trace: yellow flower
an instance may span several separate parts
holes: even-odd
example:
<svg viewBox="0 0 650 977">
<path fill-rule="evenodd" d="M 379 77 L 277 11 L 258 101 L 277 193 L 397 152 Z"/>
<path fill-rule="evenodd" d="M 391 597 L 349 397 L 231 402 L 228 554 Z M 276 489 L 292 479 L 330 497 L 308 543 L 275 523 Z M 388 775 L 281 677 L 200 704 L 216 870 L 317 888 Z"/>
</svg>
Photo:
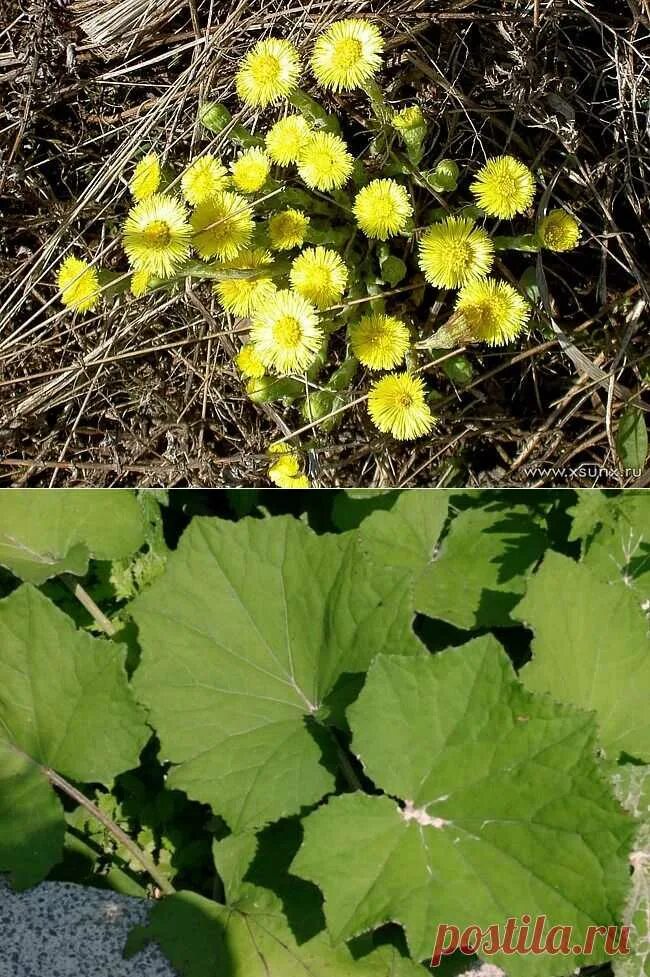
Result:
<svg viewBox="0 0 650 977">
<path fill-rule="evenodd" d="M 301 115 L 291 115 L 277 121 L 268 132 L 265 139 L 267 153 L 274 162 L 283 166 L 296 162 L 301 151 L 306 138 L 311 130 L 307 121 Z"/>
<path fill-rule="evenodd" d="M 151 276 L 150 272 L 145 269 L 141 269 L 132 274 L 130 282 L 130 291 L 133 296 L 138 298 L 146 293 Z"/>
<path fill-rule="evenodd" d="M 236 356 L 236 365 L 244 377 L 249 378 L 260 378 L 265 375 L 265 368 L 258 356 L 253 345 L 247 342 L 240 350 Z"/>
<path fill-rule="evenodd" d="M 136 166 L 129 185 L 130 192 L 135 200 L 139 201 L 150 196 L 159 189 L 161 177 L 161 170 L 159 158 L 156 154 L 148 154 L 139 161 Z"/>
<path fill-rule="evenodd" d="M 270 170 L 270 160 L 262 149 L 254 147 L 245 151 L 230 166 L 234 185 L 240 191 L 246 193 L 254 193 L 260 190 L 266 181 Z"/>
<path fill-rule="evenodd" d="M 413 212 L 407 189 L 392 179 L 376 179 L 361 189 L 356 196 L 353 208 L 354 214 L 360 228 L 368 237 L 384 240 L 405 230 Z"/>
<path fill-rule="evenodd" d="M 311 61 L 311 66 L 318 83 L 335 91 L 349 90 L 361 87 L 376 75 L 381 66 L 381 55 L 384 49 L 384 43 L 381 33 L 375 25 L 363 19 L 350 19 L 334 22 L 316 41 Z"/>
<path fill-rule="evenodd" d="M 395 113 L 391 120 L 392 125 L 399 130 L 406 130 L 417 129 L 426 127 L 426 121 L 419 105 L 415 105 L 406 107 Z"/>
<path fill-rule="evenodd" d="M 368 399 L 368 411 L 375 426 L 383 433 L 388 433 L 400 440 L 409 440 L 428 434 L 434 425 L 434 418 L 425 400 L 425 388 L 422 380 L 407 373 L 389 375 L 375 382 L 370 391 Z"/>
<path fill-rule="evenodd" d="M 459 217 L 449 217 L 427 229 L 420 242 L 418 261 L 427 281 L 440 288 L 456 288 L 472 280 L 486 276 L 491 270 L 494 259 L 494 246 L 488 235 L 483 229 L 476 227 L 470 219 Z"/>
<path fill-rule="evenodd" d="M 271 247 L 275 250 L 290 250 L 303 244 L 309 223 L 309 217 L 297 209 L 290 208 L 272 216 L 268 222 L 268 233 Z"/>
<path fill-rule="evenodd" d="M 270 277 L 263 277 L 255 279 L 235 278 L 218 283 L 215 289 L 224 308 L 237 316 L 248 317 L 257 306 L 263 303 L 276 291 L 276 287 Z M 271 253 L 262 249 L 254 249 L 240 253 L 230 266 L 242 269 L 255 269 L 272 263 L 273 259 Z"/>
<path fill-rule="evenodd" d="M 254 226 L 252 210 L 244 198 L 237 194 L 227 191 L 221 191 L 197 206 L 190 219 L 194 232 L 193 245 L 203 258 L 210 258 L 216 256 L 220 259 L 228 261 L 236 257 L 240 251 L 248 246 L 252 235 Z"/>
<path fill-rule="evenodd" d="M 277 486 L 283 488 L 308 488 L 310 484 L 309 479 L 303 474 L 300 456 L 287 443 L 274 443 L 269 446 L 268 453 L 278 458 L 268 468 L 268 478 Z"/>
<path fill-rule="evenodd" d="M 230 180 L 227 171 L 219 159 L 210 154 L 206 154 L 193 161 L 183 174 L 181 180 L 181 187 L 183 195 L 188 202 L 194 206 L 203 203 L 216 193 L 224 190 L 228 187 Z"/>
<path fill-rule="evenodd" d="M 298 159 L 298 173 L 308 187 L 325 191 L 340 188 L 347 182 L 353 170 L 353 159 L 342 139 L 334 134 L 323 132 L 310 134 L 306 140 Z"/>
<path fill-rule="evenodd" d="M 272 369 L 279 374 L 304 371 L 312 364 L 322 344 L 323 336 L 314 307 L 302 297 L 289 290 L 278 290 L 262 307 L 258 307 L 253 313 L 250 339 L 260 360 L 267 369 Z"/>
<path fill-rule="evenodd" d="M 554 209 L 539 222 L 537 233 L 544 248 L 556 252 L 562 252 L 574 249 L 580 241 L 580 230 L 578 222 L 571 215 L 560 209 Z"/>
<path fill-rule="evenodd" d="M 288 40 L 271 38 L 258 42 L 244 58 L 235 79 L 237 92 L 240 98 L 250 107 L 264 107 L 274 101 L 288 96 L 294 88 L 300 73 L 300 61 L 298 51 Z"/>
<path fill-rule="evenodd" d="M 338 301 L 344 292 L 347 282 L 347 269 L 339 255 L 334 251 L 321 247 L 317 247 L 305 250 L 293 260 L 290 275 L 290 282 L 295 291 L 310 301 L 319 309 L 324 309 Z"/>
<path fill-rule="evenodd" d="M 492 279 L 472 281 L 460 291 L 454 310 L 459 314 L 465 325 L 467 340 L 487 343 L 491 345 L 503 345 L 515 339 L 523 329 L 530 315 L 530 307 L 520 293 L 508 283 Z"/>
<path fill-rule="evenodd" d="M 409 332 L 407 326 L 395 317 L 383 314 L 370 314 L 363 317 L 360 321 L 349 328 L 350 346 L 356 358 L 365 366 L 374 370 L 392 369 L 403 361 L 409 346 Z"/>
<path fill-rule="evenodd" d="M 153 194 L 135 205 L 128 214 L 124 227 L 123 241 L 124 249 L 132 266 L 137 270 L 142 270 L 161 278 L 167 278 L 173 275 L 178 265 L 188 257 L 190 249 L 191 231 L 185 208 L 175 197 L 163 194 Z"/>
<path fill-rule="evenodd" d="M 507 219 L 525 211 L 531 205 L 535 191 L 535 179 L 529 168 L 513 157 L 506 155 L 489 159 L 484 167 L 480 170 L 470 188 L 480 208 L 488 215 Z"/>
<path fill-rule="evenodd" d="M 86 262 L 73 256 L 68 256 L 60 265 L 57 275 L 57 285 L 61 293 L 61 300 L 64 306 L 71 308 L 76 311 L 83 312 L 94 310 L 100 297 L 100 291 L 97 270 Z"/>
</svg>

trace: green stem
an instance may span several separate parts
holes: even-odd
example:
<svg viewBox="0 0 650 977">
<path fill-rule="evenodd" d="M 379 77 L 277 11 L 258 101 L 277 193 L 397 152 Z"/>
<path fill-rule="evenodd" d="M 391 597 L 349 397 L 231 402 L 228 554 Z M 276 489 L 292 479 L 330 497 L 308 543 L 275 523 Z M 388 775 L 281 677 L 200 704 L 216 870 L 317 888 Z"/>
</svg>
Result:
<svg viewBox="0 0 650 977">
<path fill-rule="evenodd" d="M 47 767 L 42 767 L 42 772 L 52 785 L 57 787 L 82 806 L 98 820 L 140 863 L 151 877 L 161 891 L 167 895 L 173 894 L 175 890 L 171 882 L 162 875 L 147 854 L 113 821 L 88 798 L 75 787 L 53 770 Z"/>
<path fill-rule="evenodd" d="M 70 574 L 61 574 L 62 581 L 91 615 L 100 629 L 104 631 L 110 638 L 114 637 L 117 632 L 115 627 L 110 620 L 101 610 L 76 578 Z"/>
</svg>

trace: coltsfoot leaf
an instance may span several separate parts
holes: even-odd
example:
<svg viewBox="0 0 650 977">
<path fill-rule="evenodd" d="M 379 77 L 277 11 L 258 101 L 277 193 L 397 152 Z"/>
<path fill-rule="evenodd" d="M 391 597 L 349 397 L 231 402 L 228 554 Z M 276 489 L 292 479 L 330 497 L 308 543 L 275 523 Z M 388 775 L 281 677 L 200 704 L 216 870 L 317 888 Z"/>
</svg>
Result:
<svg viewBox="0 0 650 977">
<path fill-rule="evenodd" d="M 124 668 L 125 648 L 76 630 L 73 621 L 30 584 L 24 584 L 0 603 L 0 870 L 11 871 L 17 888 L 24 888 L 41 880 L 60 857 L 65 827 L 62 808 L 46 779 L 44 767 L 75 781 L 110 784 L 117 774 L 137 765 L 139 754 L 150 734 L 131 695 Z"/>
<path fill-rule="evenodd" d="M 596 577 L 588 567 L 550 550 L 529 583 L 526 595 L 516 608 L 515 616 L 532 628 L 535 636 L 532 644 L 533 658 L 521 671 L 522 682 L 531 690 L 550 693 L 555 699 L 597 711 L 599 738 L 610 759 L 615 762 L 621 750 L 646 761 L 650 760 L 650 648 L 647 621 L 634 591 L 624 586 L 613 586 Z"/>
<path fill-rule="evenodd" d="M 335 785 L 312 731 L 316 716 L 341 676 L 364 672 L 376 652 L 403 649 L 419 654 L 421 646 L 410 628 L 413 615 L 409 576 L 396 569 L 373 566 L 363 555 L 355 533 L 318 536 L 304 524 L 287 516 L 264 520 L 245 519 L 235 523 L 209 518 L 195 518 L 167 562 L 166 573 L 131 605 L 144 653 L 133 680 L 138 697 L 147 706 L 160 739 L 163 757 L 174 764 L 167 785 L 184 790 L 191 798 L 208 803 L 238 832 L 299 811 L 301 806 L 316 802 Z"/>
<path fill-rule="evenodd" d="M 516 679 L 508 658 L 493 637 L 484 637 L 452 651 L 409 659 L 379 655 L 370 668 L 364 689 L 349 713 L 354 748 L 368 775 L 386 795 L 347 794 L 333 798 L 304 819 L 305 840 L 290 870 L 320 886 L 325 896 L 325 917 L 335 943 L 393 920 L 403 925 L 412 956 L 421 961 L 431 957 L 437 924 L 503 926 L 508 916 L 547 915 L 548 925 L 573 925 L 573 938 L 581 939 L 588 925 L 615 924 L 624 901 L 628 877 L 627 858 L 634 827 L 601 777 L 595 756 L 595 724 L 592 715 L 527 692 Z M 551 976 L 604 958 L 599 946 L 587 957 L 518 956 L 517 975 Z M 509 957 L 498 953 L 490 961 L 507 969 Z"/>
</svg>

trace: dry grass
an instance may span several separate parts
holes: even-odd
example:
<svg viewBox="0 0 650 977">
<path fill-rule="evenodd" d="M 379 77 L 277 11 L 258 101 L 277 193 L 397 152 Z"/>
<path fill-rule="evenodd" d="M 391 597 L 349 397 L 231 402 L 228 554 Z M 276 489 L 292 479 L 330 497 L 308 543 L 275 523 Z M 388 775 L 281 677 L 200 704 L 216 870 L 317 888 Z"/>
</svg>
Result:
<svg viewBox="0 0 650 977">
<path fill-rule="evenodd" d="M 475 377 L 465 388 L 454 388 L 435 361 L 422 364 L 441 396 L 439 425 L 432 439 L 404 446 L 384 440 L 367 424 L 360 387 L 332 436 L 306 429 L 302 435 L 315 485 L 413 485 L 632 484 L 622 476 L 535 476 L 528 465 L 617 467 L 613 438 L 621 412 L 630 400 L 646 410 L 649 280 L 648 114 L 650 99 L 650 26 L 647 0 L 446 0 L 393 0 L 386 2 L 243 0 L 78 0 L 74 3 L 34 0 L 14 4 L 0 38 L 0 82 L 8 89 L 0 104 L 0 201 L 4 239 L 0 244 L 0 480 L 20 485 L 264 485 L 265 445 L 305 427 L 295 411 L 254 407 L 246 398 L 231 360 L 237 334 L 247 327 L 220 314 L 208 286 L 194 283 L 178 296 L 118 302 L 109 311 L 75 320 L 55 302 L 54 269 L 70 247 L 111 268 L 121 263 L 114 233 L 128 206 L 124 174 L 143 143 L 182 161 L 198 148 L 229 152 L 219 136 L 210 142 L 196 124 L 196 102 L 207 96 L 232 102 L 232 67 L 252 41 L 271 32 L 290 37 L 303 48 L 324 25 L 347 13 L 374 15 L 391 42 L 385 79 L 391 100 L 400 103 L 417 93 L 433 124 L 427 164 L 449 155 L 465 166 L 507 149 L 544 171 L 544 202 L 567 201 L 583 222 L 584 245 L 572 256 L 544 255 L 537 268 L 546 284 L 535 328 L 515 350 L 469 350 Z M 354 125 L 364 102 L 347 96 L 334 107 Z M 530 261 L 508 255 L 507 268 L 516 277 Z M 434 302 L 430 320 L 449 310 L 449 298 Z"/>
</svg>

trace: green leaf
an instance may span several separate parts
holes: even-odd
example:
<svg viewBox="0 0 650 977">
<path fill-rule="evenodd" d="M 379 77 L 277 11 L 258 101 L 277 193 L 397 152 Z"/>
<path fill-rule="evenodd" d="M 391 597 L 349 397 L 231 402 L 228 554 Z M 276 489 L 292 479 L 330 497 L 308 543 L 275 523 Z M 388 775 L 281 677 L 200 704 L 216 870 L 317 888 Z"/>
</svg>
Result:
<svg viewBox="0 0 650 977">
<path fill-rule="evenodd" d="M 645 418 L 645 412 L 636 406 L 629 405 L 621 417 L 616 436 L 616 449 L 622 468 L 643 470 L 648 452 L 648 436 Z"/>
<path fill-rule="evenodd" d="M 460 512 L 452 521 L 437 558 L 426 568 L 416 587 L 415 602 L 416 610 L 433 618 L 440 619 L 464 629 L 514 625 L 510 613 L 526 586 L 526 577 L 541 556 L 547 544 L 546 533 L 537 516 L 526 506 L 509 506 L 505 512 L 501 506 L 484 506 Z"/>
<path fill-rule="evenodd" d="M 4 493 L 0 510 L 0 562 L 23 580 L 39 585 L 52 576 L 66 572 L 82 576 L 86 573 L 89 559 L 110 560 L 130 555 L 141 546 L 145 538 L 145 524 L 143 514 L 134 492 L 127 490 L 69 490 L 29 489 Z"/>
<path fill-rule="evenodd" d="M 125 955 L 131 957 L 154 939 L 182 977 L 335 977 L 423 977 L 423 971 L 389 947 L 382 947 L 361 960 L 355 961 L 346 946 L 333 948 L 325 932 L 300 945 L 295 940 L 281 909 L 280 900 L 270 891 L 243 883 L 236 901 L 226 907 L 190 891 L 179 892 L 154 905 L 147 926 L 135 928 L 128 938 Z"/>
<path fill-rule="evenodd" d="M 403 260 L 393 255 L 388 255 L 384 260 L 380 262 L 381 274 L 384 282 L 392 288 L 405 278 L 408 271 L 407 267 Z"/>
<path fill-rule="evenodd" d="M 645 605 L 650 598 L 650 495 L 644 491 L 628 491 L 615 497 L 601 492 L 584 492 L 579 495 L 578 502 L 573 511 L 574 515 L 571 538 L 580 539 L 583 563 L 602 580 L 627 587 L 634 591 L 640 605 Z"/>
<path fill-rule="evenodd" d="M 411 628 L 413 614 L 408 577 L 396 569 L 368 565 L 354 533 L 318 536 L 303 523 L 287 516 L 264 520 L 246 519 L 236 523 L 207 518 L 195 518 L 168 560 L 166 573 L 131 605 L 144 654 L 133 680 L 137 695 L 148 708 L 162 746 L 162 756 L 174 764 L 167 785 L 185 790 L 189 797 L 210 804 L 234 830 L 241 831 L 298 811 L 302 805 L 313 803 L 334 786 L 332 773 L 325 767 L 316 737 L 316 715 L 341 676 L 364 671 L 376 652 L 401 648 L 416 652 L 422 649 Z"/>
<path fill-rule="evenodd" d="M 117 774 L 137 765 L 139 753 L 150 734 L 131 695 L 124 670 L 125 650 L 117 644 L 97 639 L 75 629 L 73 622 L 31 585 L 23 585 L 0 603 L 0 870 L 11 871 L 17 888 L 22 888 L 41 880 L 60 856 L 65 825 L 61 806 L 47 783 L 43 768 L 50 768 L 75 781 L 109 784 Z"/>
<path fill-rule="evenodd" d="M 637 818 L 638 830 L 633 852 L 630 857 L 633 868 L 632 882 L 623 916 L 623 923 L 630 927 L 630 955 L 613 960 L 613 967 L 616 977 L 650 977 L 650 767 L 629 764 L 618 768 L 612 779 L 616 794 L 625 808 Z"/>
<path fill-rule="evenodd" d="M 591 715 L 528 693 L 516 679 L 506 655 L 491 635 L 436 655 L 407 658 L 379 655 L 370 667 L 363 692 L 349 711 L 354 749 L 383 797 L 355 793 L 334 797 L 304 820 L 305 841 L 290 870 L 318 884 L 324 893 L 327 924 L 334 943 L 392 920 L 403 924 L 412 956 L 420 961 L 431 957 L 437 924 L 503 926 L 508 916 L 546 914 L 549 924 L 573 925 L 575 937 L 583 936 L 588 924 L 615 924 L 627 888 L 627 856 L 633 829 L 601 777 L 595 757 L 595 724 Z M 556 956 L 518 956 L 516 973 L 522 977 L 561 974 L 587 961 L 579 956 L 563 962 Z M 497 953 L 490 962 L 507 967 L 509 957 Z"/>
<path fill-rule="evenodd" d="M 376 565 L 399 566 L 419 574 L 433 558 L 438 540 L 447 518 L 448 508 L 448 493 L 442 490 L 434 492 L 424 489 L 416 489 L 401 492 L 390 510 L 377 510 L 370 513 L 360 526 L 361 543 L 363 550 Z"/>
<path fill-rule="evenodd" d="M 332 521 L 339 531 L 347 531 L 358 527 L 369 514 L 377 509 L 390 509 L 398 497 L 397 491 L 385 490 L 368 490 L 346 489 L 335 493 L 332 508 Z"/>
<path fill-rule="evenodd" d="M 646 618 L 634 594 L 625 587 L 613 587 L 601 581 L 587 568 L 560 554 L 549 552 L 537 573 L 530 581 L 526 595 L 516 609 L 515 616 L 532 629 L 535 635 L 532 646 L 533 658 L 520 673 L 528 689 L 550 693 L 557 701 L 571 702 L 584 708 L 596 710 L 600 739 L 611 760 L 615 761 L 620 751 L 650 761 L 650 651 Z"/>
</svg>

